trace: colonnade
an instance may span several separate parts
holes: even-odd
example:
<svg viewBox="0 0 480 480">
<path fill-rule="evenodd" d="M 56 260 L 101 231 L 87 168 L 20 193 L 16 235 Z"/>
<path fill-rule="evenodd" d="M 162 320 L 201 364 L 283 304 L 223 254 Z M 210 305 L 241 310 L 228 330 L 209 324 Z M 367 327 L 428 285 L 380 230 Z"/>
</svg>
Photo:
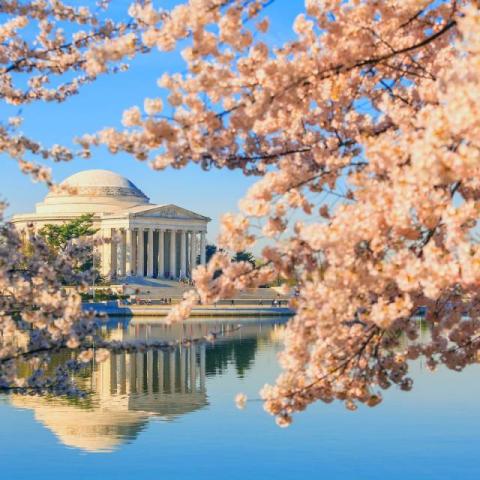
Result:
<svg viewBox="0 0 480 480">
<path fill-rule="evenodd" d="M 126 353 L 114 354 L 110 355 L 110 362 L 105 362 L 99 367 L 102 372 L 103 388 L 103 393 L 108 394 L 120 393 L 124 394 L 137 393 L 161 393 L 168 394 L 205 392 L 206 368 L 206 351 L 205 344 L 192 344 L 188 346 L 181 346 L 169 352 L 155 350 L 143 353 Z"/>
<path fill-rule="evenodd" d="M 111 240 L 103 244 L 102 259 L 102 274 L 111 278 L 130 276 L 151 277 L 175 279 L 183 279 L 190 278 L 192 271 L 200 259 L 200 264 L 206 264 L 206 237 L 204 231 L 171 228 L 167 229 L 143 227 L 131 228 L 133 229 L 115 228 L 102 228 L 102 237 Z"/>
</svg>

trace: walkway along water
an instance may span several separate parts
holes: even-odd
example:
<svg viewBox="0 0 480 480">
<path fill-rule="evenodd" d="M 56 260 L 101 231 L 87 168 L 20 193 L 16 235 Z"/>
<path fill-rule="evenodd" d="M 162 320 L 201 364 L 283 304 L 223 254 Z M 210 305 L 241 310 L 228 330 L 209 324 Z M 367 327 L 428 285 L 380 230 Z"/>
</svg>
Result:
<svg viewBox="0 0 480 480">
<path fill-rule="evenodd" d="M 193 308 L 191 315 L 193 317 L 223 317 L 230 316 L 234 317 L 245 316 L 252 317 L 277 316 L 292 316 L 295 312 L 288 307 L 284 307 L 249 305 L 234 305 L 217 306 L 211 305 L 199 305 Z M 128 305 L 115 301 L 100 302 L 94 303 L 83 303 L 84 310 L 93 310 L 99 313 L 104 313 L 110 316 L 166 316 L 171 309 L 171 305 Z"/>
</svg>

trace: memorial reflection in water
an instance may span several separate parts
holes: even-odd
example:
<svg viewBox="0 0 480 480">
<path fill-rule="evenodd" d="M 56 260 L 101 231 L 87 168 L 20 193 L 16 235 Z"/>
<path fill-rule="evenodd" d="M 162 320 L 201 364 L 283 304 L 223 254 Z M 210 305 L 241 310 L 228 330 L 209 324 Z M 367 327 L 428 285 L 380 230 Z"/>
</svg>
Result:
<svg viewBox="0 0 480 480">
<path fill-rule="evenodd" d="M 89 366 L 88 370 L 83 372 L 78 381 L 89 394 L 86 399 L 65 399 L 46 397 L 11 396 L 11 403 L 17 407 L 32 409 L 37 420 L 53 432 L 64 445 L 88 451 L 106 452 L 114 450 L 124 443 L 134 440 L 152 418 L 168 421 L 203 408 L 208 405 L 206 378 L 215 375 L 222 375 L 230 365 L 234 367 L 237 376 L 243 376 L 253 363 L 257 350 L 267 341 L 275 341 L 282 326 L 274 320 L 262 321 L 243 320 L 239 321 L 189 322 L 168 326 L 152 320 L 148 323 L 136 321 L 122 322 L 105 327 L 105 336 L 113 340 L 156 339 L 176 341 L 203 337 L 213 331 L 219 333 L 217 340 L 214 344 L 203 342 L 180 345 L 166 351 L 150 351 L 142 353 L 123 353 L 111 355 L 107 361 Z"/>
</svg>

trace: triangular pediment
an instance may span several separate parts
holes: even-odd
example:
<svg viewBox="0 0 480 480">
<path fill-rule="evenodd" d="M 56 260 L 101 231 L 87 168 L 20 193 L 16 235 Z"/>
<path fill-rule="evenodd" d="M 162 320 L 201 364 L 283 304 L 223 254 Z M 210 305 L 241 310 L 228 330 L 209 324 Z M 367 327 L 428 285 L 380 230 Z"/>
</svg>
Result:
<svg viewBox="0 0 480 480">
<path fill-rule="evenodd" d="M 182 219 L 199 220 L 210 221 L 210 218 L 201 215 L 173 204 L 169 204 L 167 205 L 145 205 L 132 208 L 129 212 L 131 216 L 138 217 L 162 218 L 177 219 Z"/>
</svg>

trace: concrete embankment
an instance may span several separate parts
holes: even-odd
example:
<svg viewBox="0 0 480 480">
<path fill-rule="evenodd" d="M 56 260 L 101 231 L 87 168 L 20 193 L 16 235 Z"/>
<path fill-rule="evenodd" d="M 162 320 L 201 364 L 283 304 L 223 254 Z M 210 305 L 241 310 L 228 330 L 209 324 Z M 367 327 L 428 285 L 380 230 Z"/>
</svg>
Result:
<svg viewBox="0 0 480 480">
<path fill-rule="evenodd" d="M 237 305 L 227 306 L 199 305 L 192 310 L 191 317 L 265 317 L 270 316 L 274 317 L 283 316 L 291 316 L 295 313 L 290 309 L 285 307 L 267 307 L 251 305 Z M 84 303 L 82 307 L 86 310 L 93 310 L 100 313 L 104 313 L 110 316 L 166 316 L 172 307 L 171 305 L 125 305 L 115 301 L 107 301 L 109 302 Z"/>
</svg>

